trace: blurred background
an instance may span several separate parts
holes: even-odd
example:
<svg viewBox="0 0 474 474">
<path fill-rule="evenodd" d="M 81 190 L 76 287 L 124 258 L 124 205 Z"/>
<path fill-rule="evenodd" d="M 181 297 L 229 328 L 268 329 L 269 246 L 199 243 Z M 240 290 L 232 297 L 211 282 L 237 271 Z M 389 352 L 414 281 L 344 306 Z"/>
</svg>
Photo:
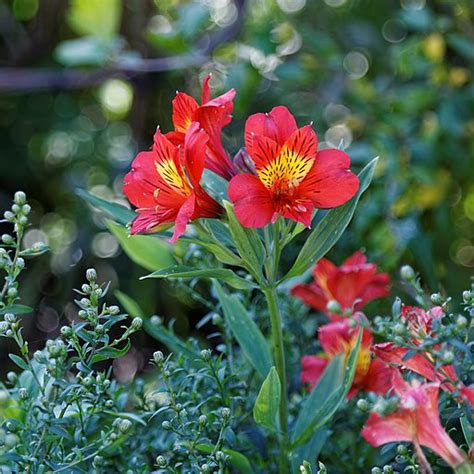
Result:
<svg viewBox="0 0 474 474">
<path fill-rule="evenodd" d="M 224 130 L 227 149 L 235 154 L 243 143 L 243 126 L 248 115 L 281 104 L 288 105 L 301 125 L 313 121 L 322 147 L 345 147 L 357 171 L 374 156 L 380 156 L 376 179 L 363 198 L 348 231 L 329 257 L 339 262 L 360 247 L 386 271 L 394 273 L 403 262 L 413 264 L 430 291 L 446 291 L 456 299 L 468 285 L 474 266 L 474 88 L 472 80 L 474 57 L 473 4 L 468 0 L 384 0 L 313 0 L 0 0 L 0 210 L 8 209 L 14 190 L 25 190 L 33 207 L 31 227 L 26 236 L 26 245 L 41 239 L 51 247 L 50 253 L 30 262 L 23 284 L 22 302 L 36 308 L 28 329 L 34 346 L 57 334 L 63 318 L 75 318 L 72 288 L 81 285 L 85 269 L 95 265 L 102 280 L 133 296 L 148 313 L 177 319 L 177 330 L 186 336 L 207 309 L 191 300 L 189 288 L 137 279 L 149 271 L 130 261 L 118 244 L 123 235 L 108 228 L 103 215 L 93 210 L 74 193 L 82 188 L 110 200 L 123 203 L 122 179 L 137 151 L 148 147 L 158 123 L 165 130 L 171 130 L 171 101 L 177 89 L 199 96 L 201 79 L 211 71 L 216 94 L 233 87 L 237 90 L 233 123 Z M 116 370 L 126 380 L 141 367 L 156 343 L 142 335 L 141 351 L 133 350 Z M 4 347 L 0 347 L 0 358 L 6 358 Z M 388 299 L 380 310 L 390 308 Z"/>
</svg>

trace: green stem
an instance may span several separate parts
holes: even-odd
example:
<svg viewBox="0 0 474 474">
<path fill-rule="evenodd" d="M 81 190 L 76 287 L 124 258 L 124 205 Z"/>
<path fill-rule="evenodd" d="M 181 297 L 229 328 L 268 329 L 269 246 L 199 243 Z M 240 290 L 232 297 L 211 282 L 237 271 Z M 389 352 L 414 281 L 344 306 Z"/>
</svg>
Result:
<svg viewBox="0 0 474 474">
<path fill-rule="evenodd" d="M 288 453 L 289 440 L 288 435 L 288 413 L 287 390 L 286 367 L 281 317 L 278 305 L 278 300 L 277 293 L 275 288 L 268 288 L 262 290 L 266 298 L 271 321 L 272 332 L 272 336 L 275 364 L 281 383 L 281 396 L 279 413 L 280 427 L 281 431 L 279 437 L 280 447 L 279 470 L 280 474 L 286 474 L 290 472 Z"/>
</svg>

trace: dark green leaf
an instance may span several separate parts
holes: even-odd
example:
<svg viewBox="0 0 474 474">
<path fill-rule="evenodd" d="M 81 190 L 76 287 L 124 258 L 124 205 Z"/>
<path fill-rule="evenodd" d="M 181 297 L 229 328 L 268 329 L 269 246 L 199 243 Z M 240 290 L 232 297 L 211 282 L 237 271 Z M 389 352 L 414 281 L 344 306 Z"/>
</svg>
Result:
<svg viewBox="0 0 474 474">
<path fill-rule="evenodd" d="M 265 257 L 265 250 L 256 229 L 242 227 L 236 217 L 232 206 L 229 202 L 224 201 L 224 206 L 226 210 L 229 222 L 229 229 L 238 252 L 249 270 L 258 281 L 262 279 L 262 268 Z"/>
<path fill-rule="evenodd" d="M 143 277 L 140 279 L 155 278 L 204 278 L 217 279 L 224 282 L 233 287 L 239 289 L 249 289 L 257 287 L 254 284 L 236 275 L 232 270 L 221 268 L 198 269 L 180 265 L 176 265 L 152 273 L 152 274 Z"/>
<path fill-rule="evenodd" d="M 202 176 L 201 183 L 205 190 L 215 199 L 219 202 L 223 204 L 223 201 L 228 199 L 227 192 L 228 185 L 228 181 L 223 178 L 215 173 L 208 169 L 205 169 Z"/>
<path fill-rule="evenodd" d="M 368 187 L 372 179 L 374 171 L 378 158 L 376 158 L 367 164 L 359 174 L 360 186 L 356 195 L 347 203 L 328 212 L 315 227 L 308 237 L 291 269 L 279 283 L 303 273 L 318 260 L 324 256 L 337 242 L 348 225 L 353 215 L 361 195 Z"/>
<path fill-rule="evenodd" d="M 26 362 L 20 357 L 14 354 L 9 354 L 9 358 L 20 368 L 23 370 L 29 371 L 31 369 L 30 368 Z"/>
<path fill-rule="evenodd" d="M 253 413 L 254 420 L 259 424 L 271 430 L 278 431 L 277 413 L 278 415 L 281 396 L 281 382 L 274 366 L 270 370 L 261 387 L 254 406 Z"/>
<path fill-rule="evenodd" d="M 172 246 L 157 237 L 141 235 L 130 235 L 126 228 L 109 220 L 107 224 L 110 231 L 114 234 L 123 250 L 132 261 L 150 271 L 159 270 L 170 266 L 175 263 L 172 253 Z"/>
<path fill-rule="evenodd" d="M 110 202 L 104 199 L 94 195 L 82 189 L 78 189 L 76 192 L 78 196 L 86 201 L 93 206 L 105 212 L 111 216 L 116 222 L 126 226 L 136 215 L 135 212 L 128 208 L 119 204 L 112 202 Z"/>
<path fill-rule="evenodd" d="M 246 309 L 236 296 L 226 294 L 220 285 L 216 281 L 215 285 L 218 297 L 221 304 L 225 319 L 243 352 L 249 361 L 262 378 L 266 377 L 270 369 L 273 365 L 271 354 L 267 342 L 265 338 L 256 324 L 250 317 Z"/>
<path fill-rule="evenodd" d="M 298 472 L 298 469 L 304 460 L 308 460 L 311 467 L 313 469 L 317 472 L 317 459 L 323 447 L 331 432 L 327 427 L 323 427 L 316 430 L 306 444 L 297 447 L 291 456 L 292 464 L 294 472 Z"/>
<path fill-rule="evenodd" d="M 98 350 L 94 354 L 91 361 L 92 364 L 102 361 L 112 359 L 116 359 L 123 356 L 129 352 L 131 345 L 130 341 L 128 340 L 125 346 L 121 349 L 117 348 L 105 347 Z"/>
<path fill-rule="evenodd" d="M 0 315 L 3 315 L 8 313 L 19 314 L 28 314 L 33 312 L 33 308 L 30 307 L 25 305 L 15 304 L 4 308 L 0 310 Z"/>
<path fill-rule="evenodd" d="M 142 425 L 143 426 L 147 426 L 147 424 L 142 418 L 137 415 L 133 413 L 127 412 L 115 412 L 108 410 L 104 410 L 104 413 L 116 418 L 124 418 Z"/>
</svg>

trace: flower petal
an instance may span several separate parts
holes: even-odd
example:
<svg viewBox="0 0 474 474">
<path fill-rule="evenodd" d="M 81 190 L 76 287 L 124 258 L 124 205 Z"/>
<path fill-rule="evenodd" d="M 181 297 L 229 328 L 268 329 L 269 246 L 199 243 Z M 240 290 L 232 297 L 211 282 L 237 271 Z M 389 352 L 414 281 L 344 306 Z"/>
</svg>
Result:
<svg viewBox="0 0 474 474">
<path fill-rule="evenodd" d="M 230 199 L 233 203 L 235 213 L 240 223 L 246 227 L 262 227 L 266 225 L 270 222 L 275 211 L 270 193 L 256 176 L 248 174 L 241 174 L 236 176 L 229 182 L 228 193 Z"/>
<path fill-rule="evenodd" d="M 312 168 L 306 177 L 300 185 L 300 193 L 304 194 L 313 201 L 315 207 L 322 208 L 331 208 L 339 206 L 343 204 L 353 197 L 359 188 L 359 179 L 349 170 L 350 160 L 348 155 L 342 151 L 334 149 L 329 149 L 318 152 Z"/>
<path fill-rule="evenodd" d="M 194 213 L 195 209 L 195 204 L 196 202 L 194 192 L 185 201 L 180 208 L 175 220 L 174 231 L 172 236 L 169 240 L 170 243 L 174 243 L 185 231 L 187 225 L 190 221 Z"/>
<path fill-rule="evenodd" d="M 185 133 L 191 124 L 193 120 L 193 113 L 197 110 L 199 106 L 195 99 L 187 94 L 186 93 L 178 92 L 172 102 L 173 109 L 172 116 L 172 120 L 176 131 L 179 132 Z"/>
<path fill-rule="evenodd" d="M 413 424 L 408 416 L 403 413 L 396 412 L 382 417 L 375 413 L 371 413 L 367 421 L 362 430 L 362 435 L 367 442 L 373 446 L 377 447 L 390 442 L 396 442 L 405 441 L 412 442 L 415 437 L 415 433 Z"/>
<path fill-rule="evenodd" d="M 201 128 L 197 122 L 193 122 L 190 126 L 185 136 L 184 151 L 185 165 L 192 184 L 194 188 L 200 187 L 199 183 L 204 169 L 204 164 L 206 156 L 206 148 L 208 140 L 208 136 L 205 131 Z"/>
<path fill-rule="evenodd" d="M 292 296 L 296 297 L 300 299 L 307 305 L 312 307 L 317 310 L 322 311 L 326 311 L 328 301 L 326 295 L 320 287 L 314 283 L 308 284 L 298 284 L 293 287 L 291 291 Z"/>
</svg>

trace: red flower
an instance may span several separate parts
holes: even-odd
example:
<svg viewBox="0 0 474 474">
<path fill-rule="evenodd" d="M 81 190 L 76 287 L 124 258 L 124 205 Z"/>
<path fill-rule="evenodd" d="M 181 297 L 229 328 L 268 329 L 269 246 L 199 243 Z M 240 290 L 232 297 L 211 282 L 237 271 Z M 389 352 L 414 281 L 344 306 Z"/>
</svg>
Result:
<svg viewBox="0 0 474 474">
<path fill-rule="evenodd" d="M 474 406 L 474 387 L 467 387 L 461 382 L 457 376 L 453 365 L 447 364 L 437 367 L 430 353 L 417 353 L 405 359 L 409 349 L 404 347 L 400 347 L 391 342 L 376 344 L 373 348 L 375 354 L 382 360 L 387 363 L 401 368 L 410 370 L 422 376 L 429 381 L 439 383 L 442 389 L 452 393 L 459 390 L 462 397 Z M 433 320 L 444 316 L 444 312 L 442 308 L 438 306 L 426 311 L 421 308 L 403 305 L 401 313 L 401 319 L 407 324 L 412 336 L 411 342 L 416 345 L 420 345 L 423 341 L 424 337 L 432 332 L 432 326 Z M 439 344 L 434 349 L 439 349 Z"/>
<path fill-rule="evenodd" d="M 466 461 L 466 456 L 451 439 L 443 428 L 439 417 L 438 406 L 438 400 L 439 384 L 421 384 L 415 380 L 411 385 L 403 381 L 399 381 L 395 386 L 395 390 L 400 399 L 398 409 L 393 413 L 383 416 L 376 413 L 371 413 L 362 431 L 362 435 L 368 443 L 375 447 L 388 443 L 406 441 L 414 444 L 422 463 L 427 467 L 427 463 L 421 450 L 420 446 L 424 446 L 430 449 L 445 460 L 454 469 Z"/>
<path fill-rule="evenodd" d="M 329 301 L 333 300 L 337 301 L 343 310 L 359 309 L 369 302 L 377 298 L 389 295 L 389 285 L 390 279 L 388 273 L 377 273 L 377 264 L 367 263 L 364 253 L 358 251 L 344 261 L 340 267 L 336 267 L 333 263 L 324 258 L 318 261 L 312 270 L 314 281 L 309 284 L 298 284 L 292 290 L 292 295 L 300 298 L 303 302 L 317 310 L 325 312 Z M 338 317 L 332 313 L 331 317 Z"/>
<path fill-rule="evenodd" d="M 174 232 L 170 242 L 176 241 L 183 233 L 189 221 L 202 217 L 215 217 L 221 214 L 221 206 L 203 190 L 199 183 L 204 168 L 205 150 L 208 138 L 205 132 L 199 128 L 199 123 L 192 123 L 184 138 L 184 147 L 174 145 L 158 130 L 155 135 L 152 150 L 139 153 L 133 162 L 131 170 L 125 177 L 123 191 L 131 203 L 137 207 L 138 215 L 132 223 L 131 234 L 153 232 L 163 224 L 174 224 Z"/>
<path fill-rule="evenodd" d="M 360 327 L 351 327 L 349 320 L 345 319 L 321 326 L 319 330 L 319 341 L 325 353 L 315 356 L 303 356 L 302 361 L 302 369 L 301 380 L 303 384 L 309 384 L 310 390 L 314 387 L 328 364 L 336 355 L 343 354 L 347 358 L 355 345 Z M 371 349 L 373 338 L 371 331 L 364 328 L 353 383 L 348 395 L 348 399 L 361 390 L 369 391 L 384 395 L 391 389 L 393 377 L 397 375 L 397 370 L 390 367 L 377 359 L 372 359 Z M 359 320 L 365 316 L 360 313 L 356 316 Z"/>
<path fill-rule="evenodd" d="M 269 114 L 257 113 L 248 118 L 245 128 L 245 143 L 249 154 L 255 165 L 255 174 L 246 173 L 235 176 L 230 183 L 228 193 L 231 200 L 234 204 L 235 213 L 241 224 L 246 227 L 262 227 L 275 220 L 279 215 L 310 226 L 314 208 L 329 208 L 340 206 L 354 196 L 359 186 L 358 178 L 349 171 L 350 161 L 349 156 L 341 150 L 333 149 L 317 152 L 317 137 L 310 124 L 298 129 L 294 118 L 285 106 L 274 107 Z"/>
<path fill-rule="evenodd" d="M 209 82 L 212 75 L 208 75 L 203 82 L 201 104 L 200 106 L 194 98 L 183 92 L 178 92 L 173 101 L 173 109 L 172 118 L 175 130 L 166 135 L 175 144 L 183 143 L 185 134 L 193 122 L 198 122 L 208 135 L 209 139 L 206 151 L 205 167 L 225 178 L 229 179 L 237 173 L 236 169 L 223 147 L 221 137 L 222 129 L 231 122 L 231 116 L 233 109 L 233 100 L 236 93 L 234 88 L 214 99 L 210 99 L 210 89 Z"/>
</svg>

